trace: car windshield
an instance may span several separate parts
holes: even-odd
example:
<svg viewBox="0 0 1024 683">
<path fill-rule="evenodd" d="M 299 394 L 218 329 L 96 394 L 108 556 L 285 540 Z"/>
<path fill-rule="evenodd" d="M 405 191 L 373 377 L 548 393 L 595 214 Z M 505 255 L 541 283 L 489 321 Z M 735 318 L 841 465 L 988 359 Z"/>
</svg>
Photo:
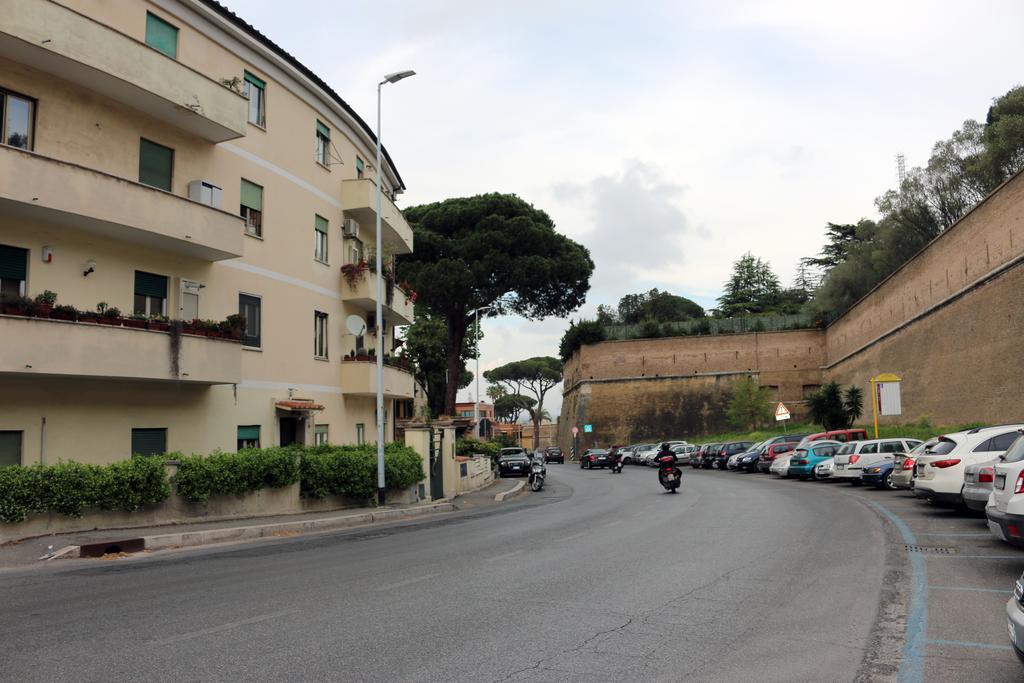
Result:
<svg viewBox="0 0 1024 683">
<path fill-rule="evenodd" d="M 1003 458 L 1003 462 L 1016 462 L 1024 460 L 1024 435 L 1017 438 L 1006 452 Z"/>
<path fill-rule="evenodd" d="M 837 455 L 846 455 L 851 454 L 855 451 L 856 445 L 855 443 L 848 443 L 841 446 L 837 452 Z"/>
</svg>

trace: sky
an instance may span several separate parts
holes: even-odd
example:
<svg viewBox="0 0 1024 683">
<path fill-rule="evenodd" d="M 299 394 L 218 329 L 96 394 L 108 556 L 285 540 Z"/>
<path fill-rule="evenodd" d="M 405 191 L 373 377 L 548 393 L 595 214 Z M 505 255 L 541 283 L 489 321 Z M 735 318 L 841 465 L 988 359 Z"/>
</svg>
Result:
<svg viewBox="0 0 1024 683">
<path fill-rule="evenodd" d="M 825 224 L 875 216 L 873 199 L 897 183 L 896 153 L 904 153 L 909 167 L 925 164 L 933 143 L 947 137 L 967 119 L 983 120 L 991 99 L 1024 82 L 1024 1 L 864 0 L 856 3 L 813 0 L 635 0 L 631 2 L 591 0 L 345 0 L 220 0 L 330 83 L 369 123 L 375 119 L 375 85 L 385 73 L 412 68 L 418 76 L 384 88 L 382 137 L 408 188 L 400 207 L 493 191 L 515 193 L 552 216 L 558 230 L 589 248 L 596 266 L 585 306 L 570 318 L 592 317 L 598 305 L 656 287 L 712 307 L 734 263 L 746 250 L 769 262 L 785 284 L 792 281 L 799 259 L 821 249 Z M 554 355 L 569 318 L 535 322 L 509 317 L 482 322 L 481 370 L 531 356 Z M 555 388 L 544 405 L 557 416 L 561 400 Z M 471 400 L 472 386 L 459 400 Z"/>
</svg>

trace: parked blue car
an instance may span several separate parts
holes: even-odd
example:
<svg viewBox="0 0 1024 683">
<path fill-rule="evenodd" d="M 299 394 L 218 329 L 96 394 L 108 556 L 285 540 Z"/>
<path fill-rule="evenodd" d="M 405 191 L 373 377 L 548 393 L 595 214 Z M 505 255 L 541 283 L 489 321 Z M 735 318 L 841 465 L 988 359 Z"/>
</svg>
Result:
<svg viewBox="0 0 1024 683">
<path fill-rule="evenodd" d="M 881 489 L 887 489 L 892 490 L 896 488 L 892 481 L 891 477 L 895 463 L 892 461 L 883 461 L 874 463 L 863 469 L 861 476 L 862 484 L 869 485 Z"/>
<path fill-rule="evenodd" d="M 833 456 L 842 445 L 841 441 L 824 441 L 809 442 L 806 446 L 795 449 L 792 453 L 789 466 L 789 476 L 804 479 L 811 478 L 816 480 L 815 467 L 824 460 Z"/>
</svg>

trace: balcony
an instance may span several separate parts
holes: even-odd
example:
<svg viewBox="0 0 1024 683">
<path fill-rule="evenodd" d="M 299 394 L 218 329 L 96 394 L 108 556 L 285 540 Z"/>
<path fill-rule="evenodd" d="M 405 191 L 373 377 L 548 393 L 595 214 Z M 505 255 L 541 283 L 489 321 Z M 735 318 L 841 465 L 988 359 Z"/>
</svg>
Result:
<svg viewBox="0 0 1024 683">
<path fill-rule="evenodd" d="M 353 360 L 341 362 L 341 374 L 342 390 L 345 395 L 371 397 L 375 397 L 377 389 L 377 367 L 375 361 L 364 361 Z M 412 374 L 405 370 L 385 365 L 384 369 L 384 396 L 389 399 L 412 399 L 414 395 L 414 380 Z"/>
<path fill-rule="evenodd" d="M 342 180 L 341 187 L 341 198 L 344 215 L 360 223 L 362 238 L 366 244 L 372 246 L 375 236 L 376 183 L 370 179 Z M 387 196 L 382 194 L 381 203 L 382 242 L 385 250 L 395 255 L 413 253 L 413 231 L 396 205 Z"/>
<path fill-rule="evenodd" d="M 247 100 L 239 94 L 201 73 L 124 34 L 49 0 L 3 0 L 0 4 L 0 55 L 96 92 L 215 144 L 244 136 L 247 128 Z"/>
<path fill-rule="evenodd" d="M 345 281 L 343 285 L 344 301 L 368 312 L 375 312 L 376 300 L 376 277 L 374 273 L 367 272 L 352 284 Z M 413 321 L 413 304 L 403 292 L 397 287 L 393 287 L 393 295 L 390 305 L 386 300 L 382 301 L 382 309 L 385 321 L 393 325 L 411 325 Z"/>
<path fill-rule="evenodd" d="M 39 220 L 97 234 L 148 248 L 164 250 L 208 261 L 215 261 L 239 257 L 243 252 L 243 225 L 239 216 L 157 189 L 80 166 L 11 147 L 0 147 L 0 215 Z"/>
<path fill-rule="evenodd" d="M 0 339 L 4 339 L 4 350 L 0 357 L 0 376 L 87 378 L 93 379 L 174 382 L 211 385 L 218 384 L 235 384 L 241 381 L 241 345 L 234 341 L 182 335 L 178 359 L 179 375 L 173 376 L 171 366 L 171 333 L 96 324 L 14 316 L 0 316 Z"/>
</svg>

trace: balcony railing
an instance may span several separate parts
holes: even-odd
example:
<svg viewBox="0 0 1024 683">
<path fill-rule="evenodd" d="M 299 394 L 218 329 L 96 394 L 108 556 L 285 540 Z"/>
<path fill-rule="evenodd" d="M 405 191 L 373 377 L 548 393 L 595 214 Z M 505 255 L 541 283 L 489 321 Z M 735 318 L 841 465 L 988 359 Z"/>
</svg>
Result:
<svg viewBox="0 0 1024 683">
<path fill-rule="evenodd" d="M 345 216 L 356 220 L 360 225 L 360 235 L 367 244 L 372 244 L 375 238 L 376 183 L 370 179 L 342 180 L 341 187 L 342 206 Z M 392 254 L 407 254 L 413 252 L 413 234 L 411 228 L 398 208 L 387 196 L 382 194 L 381 201 L 382 241 L 385 250 Z"/>
<path fill-rule="evenodd" d="M 376 396 L 377 386 L 377 371 L 376 360 L 344 360 L 341 364 L 341 374 L 342 392 L 346 395 L 370 397 Z M 407 370 L 385 364 L 384 371 L 384 396 L 390 399 L 410 399 L 414 397 L 414 380 L 412 374 Z"/>
<path fill-rule="evenodd" d="M 98 234 L 149 248 L 157 248 L 208 261 L 236 258 L 242 255 L 243 234 L 241 217 L 164 191 L 84 167 L 12 147 L 0 146 L 0 216 L 33 217 L 46 222 Z"/>
<path fill-rule="evenodd" d="M 5 57 L 89 89 L 202 138 L 216 143 L 244 136 L 247 129 L 247 100 L 240 94 L 197 71 L 133 38 L 50 0 L 3 0 L 0 4 L 0 57 Z"/>
<path fill-rule="evenodd" d="M 235 341 L 181 334 L 177 356 L 173 357 L 172 333 L 102 324 L 15 316 L 0 315 L 0 339 L 4 339 L 0 362 L 0 376 L 69 377 L 114 380 L 139 380 L 201 384 L 235 384 L 241 381 L 241 345 Z"/>
<path fill-rule="evenodd" d="M 368 312 L 375 311 L 376 301 L 376 274 L 367 270 L 361 274 L 351 277 L 343 276 L 343 287 L 344 301 Z M 395 325 L 410 325 L 413 321 L 413 304 L 409 297 L 398 287 L 393 284 L 389 285 L 385 282 L 385 291 L 382 303 L 382 309 L 385 319 Z"/>
</svg>

